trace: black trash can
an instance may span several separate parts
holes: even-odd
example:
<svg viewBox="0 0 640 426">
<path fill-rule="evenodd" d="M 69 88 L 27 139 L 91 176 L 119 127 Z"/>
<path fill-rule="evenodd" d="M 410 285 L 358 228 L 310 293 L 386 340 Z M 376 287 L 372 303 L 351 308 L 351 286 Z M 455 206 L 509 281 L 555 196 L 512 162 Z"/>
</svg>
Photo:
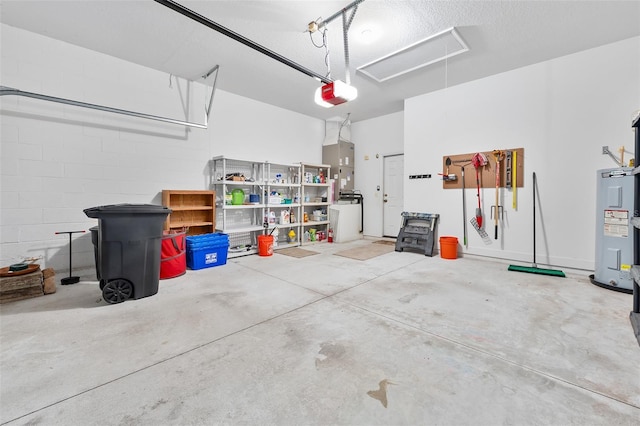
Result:
<svg viewBox="0 0 640 426">
<path fill-rule="evenodd" d="M 101 281 L 101 277 L 99 263 L 99 245 L 98 241 L 99 241 L 98 231 L 99 227 L 95 226 L 90 229 L 91 234 L 91 238 L 94 248 L 94 256 L 96 272 L 96 276 L 99 281 Z"/>
<path fill-rule="evenodd" d="M 104 300 L 110 303 L 119 303 L 129 298 L 138 299 L 154 295 L 158 293 L 161 256 L 161 241 L 163 233 L 163 224 L 171 210 L 163 206 L 144 204 L 118 204 L 88 208 L 83 211 L 88 217 L 98 219 L 96 273 L 98 277 Z"/>
</svg>

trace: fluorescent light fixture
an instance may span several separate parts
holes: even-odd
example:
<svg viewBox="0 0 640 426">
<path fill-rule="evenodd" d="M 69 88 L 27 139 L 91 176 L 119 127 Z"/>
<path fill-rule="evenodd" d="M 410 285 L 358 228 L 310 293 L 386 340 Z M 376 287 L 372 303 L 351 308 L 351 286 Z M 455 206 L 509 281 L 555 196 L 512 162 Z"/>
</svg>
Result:
<svg viewBox="0 0 640 426">
<path fill-rule="evenodd" d="M 316 89 L 314 100 L 319 105 L 328 108 L 353 100 L 357 98 L 357 89 L 339 80 L 335 80 L 335 81 L 324 85 Z"/>
<path fill-rule="evenodd" d="M 357 70 L 380 83 L 410 72 L 468 51 L 468 46 L 453 27 L 448 29 L 389 54 L 357 68 Z"/>
</svg>

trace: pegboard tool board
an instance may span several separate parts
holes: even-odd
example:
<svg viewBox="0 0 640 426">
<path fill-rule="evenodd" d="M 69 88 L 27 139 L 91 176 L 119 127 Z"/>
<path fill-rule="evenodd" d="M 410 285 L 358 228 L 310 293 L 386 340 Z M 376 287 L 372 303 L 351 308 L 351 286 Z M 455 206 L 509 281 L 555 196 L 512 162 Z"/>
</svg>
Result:
<svg viewBox="0 0 640 426">
<path fill-rule="evenodd" d="M 472 153 L 451 155 L 444 156 L 442 160 L 442 175 L 456 175 L 456 180 L 443 180 L 443 189 L 462 189 L 462 181 L 461 166 L 465 167 L 465 189 L 477 188 L 476 179 L 476 171 L 472 163 L 472 158 L 477 152 Z M 516 148 L 514 149 L 499 149 L 505 153 L 505 157 L 500 163 L 500 187 L 505 187 L 507 167 L 506 152 L 510 150 L 512 154 L 511 169 L 511 173 L 512 179 L 515 175 L 516 187 L 523 187 L 524 183 L 524 148 Z M 481 188 L 496 188 L 496 161 L 492 150 L 489 151 L 480 151 L 488 158 L 488 163 L 479 169 L 480 184 Z M 447 166 L 447 158 L 451 159 L 451 164 Z M 513 153 L 515 153 L 516 161 L 513 161 Z"/>
</svg>

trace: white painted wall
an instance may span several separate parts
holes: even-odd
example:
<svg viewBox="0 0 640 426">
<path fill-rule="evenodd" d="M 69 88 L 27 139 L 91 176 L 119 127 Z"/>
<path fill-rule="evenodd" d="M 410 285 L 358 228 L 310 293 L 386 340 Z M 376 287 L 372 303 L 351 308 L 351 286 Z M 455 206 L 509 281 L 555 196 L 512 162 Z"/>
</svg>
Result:
<svg viewBox="0 0 640 426">
<path fill-rule="evenodd" d="M 487 228 L 494 243 L 486 247 L 473 228 L 469 228 L 469 253 L 527 262 L 532 260 L 532 171 L 537 173 L 541 202 L 537 216 L 537 263 L 592 270 L 594 266 L 595 234 L 596 170 L 616 166 L 610 158 L 601 154 L 601 146 L 607 145 L 614 150 L 622 145 L 633 151 L 632 117 L 640 107 L 640 37 L 630 39 L 406 100 L 404 133 L 405 175 L 430 173 L 435 177 L 440 170 L 443 156 L 520 147 L 525 149 L 525 187 L 519 189 L 517 212 L 511 208 L 511 194 L 503 190 L 502 205 L 506 206 L 505 228 L 498 242 L 493 239 L 493 223 Z M 407 180 L 405 184 L 405 210 L 440 213 L 439 235 L 454 235 L 462 242 L 462 202 L 460 190 L 443 190 L 439 179 Z M 494 199 L 495 189 L 486 189 L 481 192 L 486 222 Z M 468 220 L 475 214 L 475 188 L 466 192 Z"/>
<path fill-rule="evenodd" d="M 97 222 L 84 216 L 83 208 L 114 203 L 161 203 L 161 189 L 208 189 L 208 161 L 212 156 L 223 155 L 234 158 L 279 162 L 320 162 L 324 128 L 323 121 L 218 90 L 215 96 L 209 129 L 188 129 L 184 127 L 21 97 L 5 96 L 0 97 L 0 159 L 1 163 L 0 266 L 15 263 L 25 257 L 42 257 L 41 266 L 56 268 L 59 279 L 68 273 L 68 237 L 55 235 L 56 231 L 87 230 Z M 204 121 L 203 107 L 207 98 L 206 88 L 199 84 L 187 84 L 174 78 L 170 88 L 168 75 L 111 57 L 8 26 L 1 25 L 1 84 L 22 90 L 200 123 Z M 90 278 L 93 273 L 93 247 L 88 234 L 74 234 L 74 275 L 83 274 Z"/>
<path fill-rule="evenodd" d="M 248 159 L 258 161 L 270 161 L 276 163 L 320 163 L 322 159 L 322 145 L 325 133 L 325 125 L 324 121 L 222 91 L 218 91 L 215 98 L 212 119 L 212 136 L 211 148 L 213 155 L 224 155 L 231 158 Z"/>
<path fill-rule="evenodd" d="M 404 112 L 400 112 L 354 123 L 351 126 L 352 141 L 355 149 L 355 189 L 361 190 L 364 201 L 364 224 L 363 235 L 381 237 L 383 233 L 383 218 L 382 214 L 383 202 L 383 156 L 388 155 L 400 154 L 404 152 Z"/>
</svg>

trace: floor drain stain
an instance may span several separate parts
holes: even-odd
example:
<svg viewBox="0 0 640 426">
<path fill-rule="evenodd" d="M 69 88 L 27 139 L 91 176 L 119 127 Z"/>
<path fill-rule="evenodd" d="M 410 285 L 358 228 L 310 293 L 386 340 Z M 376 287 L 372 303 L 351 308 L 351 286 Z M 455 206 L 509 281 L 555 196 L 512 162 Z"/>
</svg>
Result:
<svg viewBox="0 0 640 426">
<path fill-rule="evenodd" d="M 372 390 L 367 392 L 367 395 L 375 399 L 379 400 L 386 409 L 388 404 L 387 395 L 387 386 L 390 385 L 395 385 L 395 384 L 386 379 L 379 382 L 379 390 Z"/>
</svg>

